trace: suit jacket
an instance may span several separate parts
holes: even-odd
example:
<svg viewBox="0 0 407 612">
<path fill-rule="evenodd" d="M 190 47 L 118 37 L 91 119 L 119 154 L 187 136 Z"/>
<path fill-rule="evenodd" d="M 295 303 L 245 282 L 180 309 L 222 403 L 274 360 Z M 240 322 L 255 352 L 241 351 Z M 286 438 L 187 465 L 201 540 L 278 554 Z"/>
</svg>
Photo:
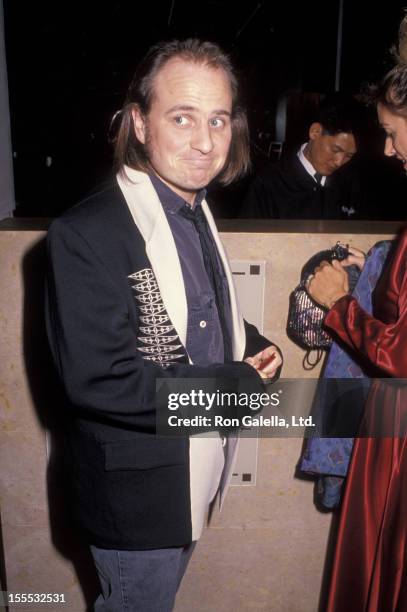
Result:
<svg viewBox="0 0 407 612">
<path fill-rule="evenodd" d="M 232 306 L 234 362 L 201 367 L 191 364 L 186 352 L 187 306 L 182 273 L 174 240 L 159 199 L 147 175 L 127 168 L 124 174 L 52 223 L 48 234 L 49 258 L 47 327 L 52 351 L 70 403 L 73 427 L 69 433 L 73 512 L 90 542 L 100 547 L 119 549 L 143 549 L 181 546 L 200 536 L 208 504 L 218 489 L 224 463 L 224 455 L 219 435 L 187 438 L 160 438 L 155 435 L 155 387 L 157 378 L 250 378 L 261 388 L 257 373 L 241 360 L 248 354 L 254 354 L 270 344 L 254 327 L 244 323 L 238 308 L 230 269 L 207 205 L 202 203 L 227 275 Z"/>
<path fill-rule="evenodd" d="M 269 164 L 263 172 L 254 178 L 242 208 L 241 216 L 247 218 L 315 219 L 353 219 L 358 218 L 362 199 L 362 192 L 360 183 L 354 170 L 348 164 L 327 178 L 324 186 L 319 186 L 306 170 L 296 154 L 291 154 L 273 164 Z M 352 209 L 354 213 L 348 214 Z"/>
</svg>

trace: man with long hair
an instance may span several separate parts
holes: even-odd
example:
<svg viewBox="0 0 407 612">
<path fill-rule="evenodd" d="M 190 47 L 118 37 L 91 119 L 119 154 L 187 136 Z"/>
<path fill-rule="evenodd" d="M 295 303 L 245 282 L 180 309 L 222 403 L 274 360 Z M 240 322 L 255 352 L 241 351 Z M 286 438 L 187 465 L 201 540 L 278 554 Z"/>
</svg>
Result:
<svg viewBox="0 0 407 612">
<path fill-rule="evenodd" d="M 70 433 L 73 513 L 90 545 L 102 588 L 95 610 L 170 611 L 194 544 L 202 530 L 208 505 L 227 476 L 223 465 L 231 465 L 220 436 L 159 438 L 156 434 L 155 385 L 158 378 L 252 379 L 256 385 L 279 374 L 281 359 L 278 349 L 241 318 L 229 265 L 205 199 L 205 187 L 215 178 L 227 185 L 247 170 L 249 163 L 247 121 L 239 102 L 237 80 L 228 56 L 215 44 L 190 39 L 154 45 L 138 67 L 120 115 L 115 147 L 116 180 L 53 222 L 49 235 L 48 331 L 54 357 L 71 405 L 72 429 Z"/>
</svg>

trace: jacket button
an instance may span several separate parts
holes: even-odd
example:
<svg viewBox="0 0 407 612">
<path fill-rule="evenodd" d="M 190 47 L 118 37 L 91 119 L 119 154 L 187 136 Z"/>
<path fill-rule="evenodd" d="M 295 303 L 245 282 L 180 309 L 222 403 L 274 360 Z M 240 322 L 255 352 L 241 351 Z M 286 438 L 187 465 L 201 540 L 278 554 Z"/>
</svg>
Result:
<svg viewBox="0 0 407 612">
<path fill-rule="evenodd" d="M 205 328 L 207 324 L 205 320 L 201 320 L 199 324 L 201 328 Z"/>
</svg>

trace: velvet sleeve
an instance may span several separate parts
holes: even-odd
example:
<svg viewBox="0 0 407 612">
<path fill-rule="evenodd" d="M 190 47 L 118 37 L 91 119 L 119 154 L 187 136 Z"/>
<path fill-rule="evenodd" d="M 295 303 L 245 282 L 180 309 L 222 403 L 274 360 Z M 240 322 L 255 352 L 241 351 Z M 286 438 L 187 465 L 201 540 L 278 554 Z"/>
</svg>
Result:
<svg viewBox="0 0 407 612">
<path fill-rule="evenodd" d="M 279 347 L 265 337 L 259 333 L 258 329 L 253 325 L 244 320 L 245 329 L 246 337 L 246 344 L 244 358 L 248 357 L 253 356 L 262 351 L 270 345 L 274 345 L 280 354 L 280 355 L 283 360 L 283 355 Z M 281 373 L 283 362 L 276 372 L 275 376 L 273 377 L 272 382 L 278 379 Z"/>
<path fill-rule="evenodd" d="M 394 323 L 388 324 L 381 321 L 368 314 L 361 308 L 356 299 L 350 296 L 345 296 L 336 302 L 327 315 L 324 322 L 327 327 L 331 329 L 349 346 L 362 354 L 368 361 L 388 375 L 398 378 L 407 378 L 407 282 L 404 278 L 399 300 L 399 317 Z"/>
</svg>

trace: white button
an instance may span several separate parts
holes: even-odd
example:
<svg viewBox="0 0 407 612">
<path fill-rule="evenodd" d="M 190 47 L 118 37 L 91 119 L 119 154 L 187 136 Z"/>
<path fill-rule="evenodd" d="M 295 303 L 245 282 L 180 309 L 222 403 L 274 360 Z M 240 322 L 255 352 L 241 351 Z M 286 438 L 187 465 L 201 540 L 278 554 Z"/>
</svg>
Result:
<svg viewBox="0 0 407 612">
<path fill-rule="evenodd" d="M 205 320 L 201 320 L 199 324 L 201 328 L 205 328 L 207 324 Z"/>
</svg>

